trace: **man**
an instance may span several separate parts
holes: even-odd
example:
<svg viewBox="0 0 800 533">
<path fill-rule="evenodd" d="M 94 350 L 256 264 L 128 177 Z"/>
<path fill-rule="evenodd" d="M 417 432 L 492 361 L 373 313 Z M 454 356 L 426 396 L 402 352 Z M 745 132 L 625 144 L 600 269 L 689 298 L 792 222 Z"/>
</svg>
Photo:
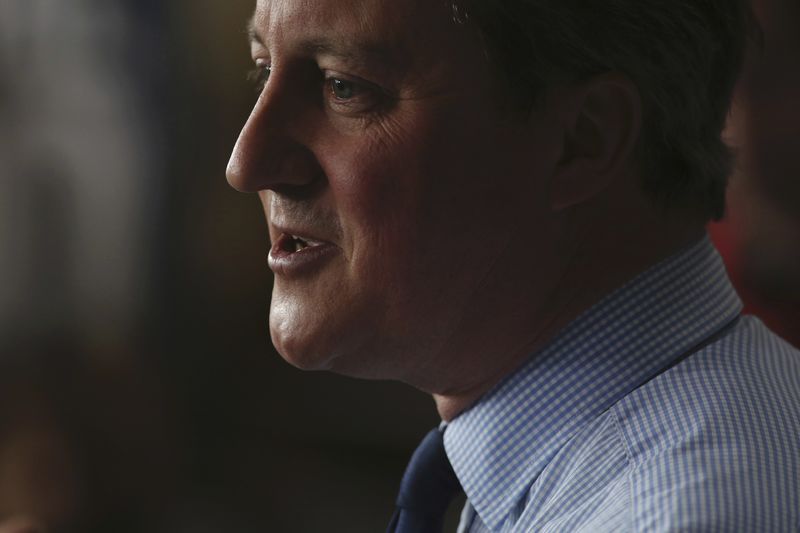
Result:
<svg viewBox="0 0 800 533">
<path fill-rule="evenodd" d="M 440 527 L 436 510 L 424 508 L 453 486 L 433 487 L 432 467 L 452 468 L 468 498 L 460 531 L 789 531 L 799 523 L 800 360 L 797 353 L 752 318 L 738 318 L 740 304 L 703 229 L 708 219 L 721 216 L 730 157 L 720 138 L 745 41 L 747 13 L 743 2 L 686 0 L 550 1 L 541 0 L 475 1 L 457 4 L 428 0 L 259 0 L 251 25 L 251 51 L 263 89 L 237 143 L 228 168 L 228 180 L 236 189 L 261 195 L 273 243 L 268 262 L 275 275 L 270 316 L 272 342 L 287 361 L 303 369 L 323 369 L 366 378 L 401 380 L 433 395 L 443 422 L 446 461 L 440 457 L 442 432 L 434 431 L 415 454 L 403 482 L 391 531 L 433 531 Z"/>
</svg>

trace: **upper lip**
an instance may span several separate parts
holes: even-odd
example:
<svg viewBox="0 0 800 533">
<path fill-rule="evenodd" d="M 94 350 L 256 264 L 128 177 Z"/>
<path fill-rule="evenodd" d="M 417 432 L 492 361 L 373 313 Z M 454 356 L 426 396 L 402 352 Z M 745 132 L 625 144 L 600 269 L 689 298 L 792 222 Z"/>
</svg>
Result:
<svg viewBox="0 0 800 533">
<path fill-rule="evenodd" d="M 289 225 L 277 224 L 271 221 L 270 222 L 271 238 L 274 243 L 281 235 L 287 235 L 293 238 L 302 240 L 310 244 L 328 244 L 332 242 L 320 236 L 320 232 L 297 225 Z"/>
</svg>

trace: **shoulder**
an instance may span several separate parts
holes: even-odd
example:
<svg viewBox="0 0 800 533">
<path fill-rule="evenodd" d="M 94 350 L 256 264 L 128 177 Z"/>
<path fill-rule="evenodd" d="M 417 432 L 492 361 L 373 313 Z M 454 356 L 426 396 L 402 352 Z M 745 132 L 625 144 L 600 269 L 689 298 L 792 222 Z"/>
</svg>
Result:
<svg viewBox="0 0 800 533">
<path fill-rule="evenodd" d="M 746 317 L 730 334 L 638 389 L 615 406 L 614 411 L 630 462 L 629 479 L 632 529 L 658 531 L 719 529 L 788 531 L 800 525 L 800 454 L 797 447 L 797 437 L 800 433 L 800 353 L 768 330 L 757 319 Z"/>
</svg>

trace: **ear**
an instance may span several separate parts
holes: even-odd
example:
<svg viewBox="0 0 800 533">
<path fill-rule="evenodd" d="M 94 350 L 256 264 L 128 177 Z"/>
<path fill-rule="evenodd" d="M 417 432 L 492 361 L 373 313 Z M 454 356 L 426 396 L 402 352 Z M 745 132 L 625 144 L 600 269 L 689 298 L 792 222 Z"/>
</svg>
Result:
<svg viewBox="0 0 800 533">
<path fill-rule="evenodd" d="M 563 116 L 566 120 L 561 155 L 551 183 L 551 206 L 554 211 L 559 211 L 584 202 L 592 198 L 609 186 L 624 170 L 630 159 L 639 136 L 641 125 L 641 100 L 636 86 L 624 76 L 613 72 L 596 76 L 568 88 L 558 96 L 563 106 Z"/>
</svg>

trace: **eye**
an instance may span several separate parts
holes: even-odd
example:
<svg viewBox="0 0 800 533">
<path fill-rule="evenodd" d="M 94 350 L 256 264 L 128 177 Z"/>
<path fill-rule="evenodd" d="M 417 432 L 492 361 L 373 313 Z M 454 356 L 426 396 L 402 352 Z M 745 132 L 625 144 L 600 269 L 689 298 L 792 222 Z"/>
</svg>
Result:
<svg viewBox="0 0 800 533">
<path fill-rule="evenodd" d="M 381 110 L 392 103 L 392 98 L 388 92 L 375 84 L 359 78 L 354 80 L 350 77 L 346 77 L 332 72 L 326 74 L 325 83 L 325 98 L 330 109 L 344 115 L 357 116 Z"/>
<path fill-rule="evenodd" d="M 340 100 L 348 100 L 353 98 L 357 92 L 357 88 L 354 83 L 341 79 L 333 78 L 329 80 L 331 91 L 334 97 Z"/>
<path fill-rule="evenodd" d="M 248 73 L 248 80 L 254 83 L 256 92 L 258 95 L 263 91 L 270 76 L 271 72 L 271 66 L 259 64 Z"/>
</svg>

